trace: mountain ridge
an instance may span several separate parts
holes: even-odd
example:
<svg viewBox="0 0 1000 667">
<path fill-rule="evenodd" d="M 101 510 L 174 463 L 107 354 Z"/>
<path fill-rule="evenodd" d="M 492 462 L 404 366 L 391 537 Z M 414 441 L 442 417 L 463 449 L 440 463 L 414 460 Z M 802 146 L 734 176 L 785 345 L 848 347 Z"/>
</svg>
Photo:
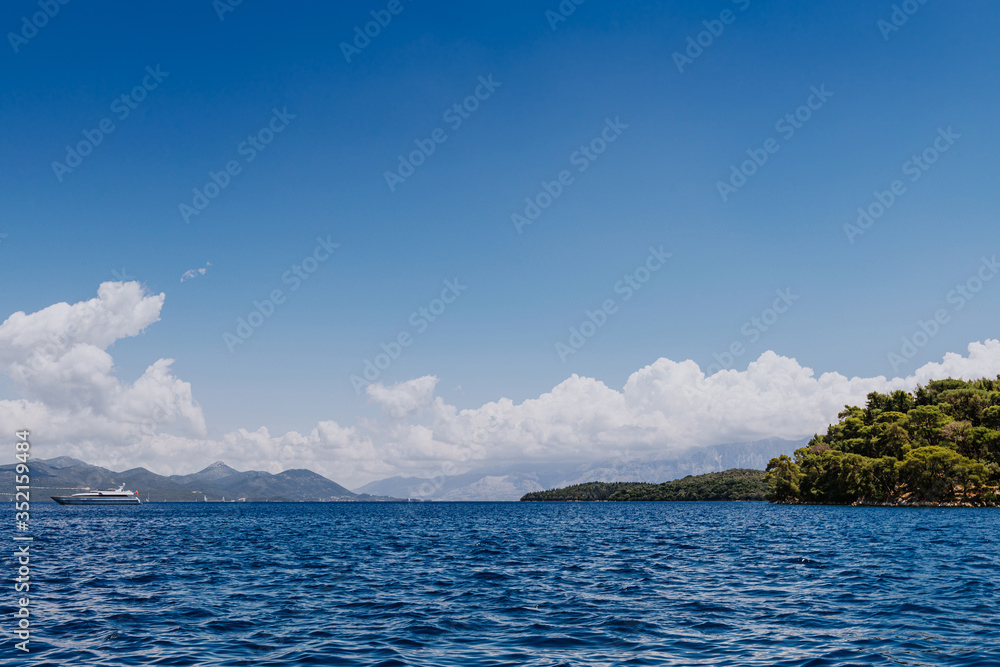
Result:
<svg viewBox="0 0 1000 667">
<path fill-rule="evenodd" d="M 262 471 L 237 471 L 219 460 L 194 474 L 162 476 L 141 466 L 118 472 L 68 457 L 56 457 L 52 459 L 31 459 L 29 466 L 34 502 L 49 501 L 53 495 L 69 495 L 85 490 L 116 488 L 123 484 L 130 490 L 138 491 L 141 500 L 153 502 L 181 502 L 231 500 L 282 502 L 400 502 L 397 498 L 363 493 L 355 493 L 315 472 L 304 469 L 294 469 L 275 474 Z M 6 489 L 13 489 L 16 463 L 0 466 L 0 477 Z M 0 493 L 0 497 L 13 499 L 13 493 Z"/>
</svg>

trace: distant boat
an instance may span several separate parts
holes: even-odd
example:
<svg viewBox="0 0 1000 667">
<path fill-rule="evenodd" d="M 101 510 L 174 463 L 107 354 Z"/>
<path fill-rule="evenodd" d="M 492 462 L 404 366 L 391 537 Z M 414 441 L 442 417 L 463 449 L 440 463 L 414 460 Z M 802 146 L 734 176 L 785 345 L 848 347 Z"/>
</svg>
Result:
<svg viewBox="0 0 1000 667">
<path fill-rule="evenodd" d="M 51 498 L 60 505 L 140 505 L 140 499 L 137 491 L 125 491 L 124 484 L 116 490 L 93 491 L 74 494 L 70 496 L 52 496 Z"/>
</svg>

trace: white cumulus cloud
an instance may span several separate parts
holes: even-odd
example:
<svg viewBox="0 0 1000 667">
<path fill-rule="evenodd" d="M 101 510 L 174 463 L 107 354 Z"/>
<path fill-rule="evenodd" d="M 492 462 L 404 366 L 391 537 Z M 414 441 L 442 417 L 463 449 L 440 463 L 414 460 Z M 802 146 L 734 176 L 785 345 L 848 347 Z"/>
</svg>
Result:
<svg viewBox="0 0 1000 667">
<path fill-rule="evenodd" d="M 367 386 L 366 391 L 370 398 L 382 406 L 393 418 L 401 418 L 416 411 L 420 408 L 430 404 L 438 379 L 432 375 L 419 378 L 386 386 L 380 383 L 373 383 Z"/>
<path fill-rule="evenodd" d="M 60 303 L 31 314 L 16 312 L 0 325 L 0 361 L 22 396 L 21 400 L 0 400 L 0 429 L 44 427 L 46 437 L 57 442 L 87 441 L 119 443 L 140 440 L 146 435 L 173 427 L 191 436 L 205 432 L 204 417 L 192 395 L 191 386 L 171 374 L 172 359 L 161 359 L 152 364 L 133 384 L 125 383 L 114 376 L 113 358 L 105 351 L 115 340 L 140 334 L 147 326 L 158 321 L 165 295 L 150 295 L 136 282 L 106 282 L 100 285 L 97 298 L 74 304 Z"/>
<path fill-rule="evenodd" d="M 694 362 L 662 358 L 632 373 L 622 388 L 614 388 L 597 379 L 573 375 L 539 396 L 517 403 L 503 397 L 475 408 L 460 409 L 435 394 L 439 378 L 429 375 L 391 385 L 369 384 L 368 397 L 385 411 L 383 417 L 347 425 L 325 420 L 306 430 L 275 434 L 255 423 L 215 439 L 206 438 L 204 418 L 189 384 L 172 375 L 170 359 L 159 359 L 131 384 L 117 379 L 107 347 L 117 339 L 136 335 L 159 318 L 165 295 L 149 295 L 137 282 L 102 283 L 96 299 L 71 305 L 59 303 L 32 314 L 16 313 L 0 326 L 0 360 L 23 397 L 0 401 L 0 428 L 9 433 L 25 427 L 43 433 L 52 455 L 70 455 L 117 470 L 142 465 L 162 474 L 193 472 L 220 458 L 238 469 L 281 470 L 306 467 L 351 487 L 396 474 L 434 476 L 445 467 L 460 472 L 476 467 L 517 462 L 584 462 L 604 459 L 618 450 L 652 457 L 688 447 L 780 437 L 797 440 L 825 430 L 844 406 L 862 404 L 870 391 L 912 390 L 919 384 L 948 376 L 969 379 L 1000 376 L 1000 340 L 971 343 L 965 355 L 949 353 L 939 362 L 925 364 L 908 377 L 847 377 L 833 371 L 819 375 L 796 360 L 768 350 L 742 370 L 725 370 L 709 376 Z"/>
</svg>

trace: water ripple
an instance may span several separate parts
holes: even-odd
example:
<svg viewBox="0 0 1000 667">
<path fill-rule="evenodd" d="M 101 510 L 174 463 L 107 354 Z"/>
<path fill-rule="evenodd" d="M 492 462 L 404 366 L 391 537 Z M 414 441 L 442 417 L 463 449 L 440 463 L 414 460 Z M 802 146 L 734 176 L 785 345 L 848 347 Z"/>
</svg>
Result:
<svg viewBox="0 0 1000 667">
<path fill-rule="evenodd" d="M 428 667 L 459 665 L 677 665 L 819 667 L 926 665 L 996 666 L 1000 661 L 996 535 L 1000 524 L 997 510 L 777 507 L 759 503 L 690 503 L 190 504 L 113 508 L 36 507 L 32 563 L 33 636 L 29 664 L 133 666 L 398 665 Z"/>
</svg>

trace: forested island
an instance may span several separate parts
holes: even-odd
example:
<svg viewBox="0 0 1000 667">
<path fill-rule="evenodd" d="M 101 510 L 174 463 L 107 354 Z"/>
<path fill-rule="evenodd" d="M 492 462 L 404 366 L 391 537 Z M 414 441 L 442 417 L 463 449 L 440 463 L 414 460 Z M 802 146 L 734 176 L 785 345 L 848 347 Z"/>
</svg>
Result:
<svg viewBox="0 0 1000 667">
<path fill-rule="evenodd" d="M 529 493 L 522 497 L 521 501 L 716 501 L 765 500 L 767 489 L 764 470 L 732 469 L 726 471 L 687 477 L 659 484 L 636 482 L 593 482 L 552 490 Z"/>
<path fill-rule="evenodd" d="M 839 422 L 830 426 L 825 435 L 815 435 L 806 446 L 795 451 L 793 457 L 783 455 L 770 461 L 766 468 L 767 496 L 772 502 L 842 504 L 997 506 L 1000 477 L 1000 378 L 969 381 L 950 379 L 932 381 L 910 393 L 899 390 L 891 394 L 869 393 L 865 407 L 847 406 L 838 416 Z"/>
<path fill-rule="evenodd" d="M 521 501 L 706 501 L 767 500 L 778 503 L 916 506 L 1000 506 L 1000 375 L 994 380 L 934 380 L 910 393 L 900 390 L 890 394 L 868 393 L 865 407 L 846 406 L 824 436 L 818 434 L 791 456 L 784 455 L 770 460 L 765 470 L 734 469 L 684 478 L 659 484 L 635 482 L 593 482 L 526 494 Z"/>
</svg>

